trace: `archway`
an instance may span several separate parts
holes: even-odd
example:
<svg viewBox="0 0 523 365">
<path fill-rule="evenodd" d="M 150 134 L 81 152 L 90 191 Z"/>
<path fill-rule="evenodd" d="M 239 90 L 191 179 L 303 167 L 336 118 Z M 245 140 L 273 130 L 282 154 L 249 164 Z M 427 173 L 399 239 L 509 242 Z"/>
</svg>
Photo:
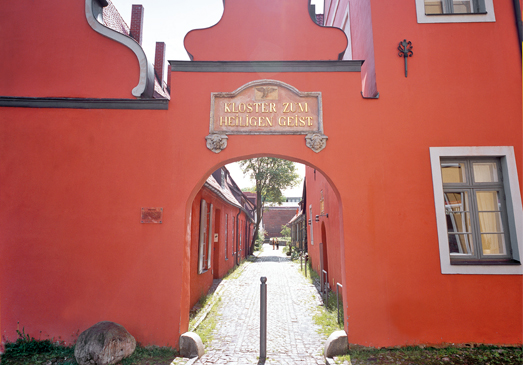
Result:
<svg viewBox="0 0 523 365">
<path fill-rule="evenodd" d="M 325 208 L 330 209 L 329 221 L 325 221 L 326 215 L 321 216 L 323 222 L 309 221 L 309 225 L 321 225 L 313 231 L 316 238 L 309 239 L 309 254 L 313 268 L 320 276 L 323 269 L 327 271 L 329 259 L 338 262 L 333 266 L 337 269 L 330 274 L 335 283 L 344 284 L 344 260 L 342 207 L 336 187 L 332 185 L 327 176 L 320 180 L 320 170 L 309 162 L 298 159 L 292 156 L 274 155 L 265 153 L 253 156 L 243 156 L 216 164 L 211 169 L 212 173 L 207 174 L 201 179 L 218 178 L 223 174 L 216 174 L 223 166 L 229 163 L 253 157 L 277 157 L 306 165 L 309 172 L 305 179 L 304 183 L 307 183 L 307 176 L 312 188 L 315 181 L 322 184 L 320 190 L 316 185 L 317 193 L 310 188 L 305 196 L 311 199 L 303 213 L 308 216 L 310 208 L 316 214 L 320 214 Z M 195 187 L 187 203 L 188 208 L 187 222 L 186 249 L 184 250 L 188 257 L 184 262 L 193 263 L 184 268 L 184 278 L 186 291 L 183 297 L 191 298 L 192 302 L 187 304 L 186 310 L 182 310 L 181 316 L 188 315 L 192 303 L 196 300 L 195 296 L 203 292 L 200 288 L 205 288 L 205 293 L 213 279 L 217 279 L 232 266 L 230 262 L 216 261 L 228 254 L 233 254 L 227 260 L 233 256 L 235 261 L 243 257 L 248 250 L 246 237 L 249 237 L 250 226 L 240 219 L 232 219 L 226 208 L 215 209 L 213 213 L 215 223 L 220 222 L 221 228 L 217 229 L 214 223 L 212 230 L 218 237 L 215 242 L 213 261 L 210 269 L 214 270 L 213 275 L 208 278 L 206 284 L 199 280 L 204 274 L 196 272 L 194 255 L 198 255 L 195 233 L 199 233 L 197 227 L 199 215 L 196 210 L 200 205 L 199 199 L 211 199 L 201 190 L 209 183 L 205 180 Z M 327 242 L 326 224 L 328 227 L 334 219 L 337 223 L 333 227 L 338 230 L 337 236 L 340 237 L 333 252 L 329 251 L 331 246 L 320 245 Z M 330 188 L 331 199 L 320 209 L 320 202 L 315 195 L 323 195 L 327 184 Z M 230 252 L 236 244 L 242 251 Z M 331 203 L 336 200 L 336 204 Z"/>
</svg>

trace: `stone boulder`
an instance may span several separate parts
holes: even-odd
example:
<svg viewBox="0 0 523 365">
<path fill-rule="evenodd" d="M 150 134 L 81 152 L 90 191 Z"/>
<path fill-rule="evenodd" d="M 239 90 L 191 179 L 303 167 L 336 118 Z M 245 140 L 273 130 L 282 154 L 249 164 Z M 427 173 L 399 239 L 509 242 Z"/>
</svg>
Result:
<svg viewBox="0 0 523 365">
<path fill-rule="evenodd" d="M 203 344 L 201 339 L 197 333 L 191 332 L 186 332 L 180 336 L 179 344 L 180 352 L 181 357 L 190 358 L 196 357 L 201 358 L 205 353 Z"/>
<path fill-rule="evenodd" d="M 331 334 L 327 340 L 325 344 L 324 350 L 324 354 L 325 358 L 332 358 L 335 356 L 343 355 L 347 353 L 348 347 L 348 340 L 346 332 L 343 330 L 339 330 L 341 331 L 336 331 Z"/>
<path fill-rule="evenodd" d="M 76 343 L 74 354 L 79 365 L 101 365 L 116 364 L 133 353 L 136 347 L 136 342 L 134 337 L 122 326 L 116 323 L 107 321 L 102 321 L 89 328 L 80 334 Z"/>
</svg>

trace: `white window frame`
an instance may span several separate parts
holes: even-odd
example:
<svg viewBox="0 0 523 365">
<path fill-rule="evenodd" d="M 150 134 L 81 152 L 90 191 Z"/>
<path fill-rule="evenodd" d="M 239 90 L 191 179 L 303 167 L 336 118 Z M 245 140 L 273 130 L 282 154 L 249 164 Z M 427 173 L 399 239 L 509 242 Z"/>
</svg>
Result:
<svg viewBox="0 0 523 365">
<path fill-rule="evenodd" d="M 200 208 L 200 218 L 199 239 L 198 262 L 198 274 L 202 274 L 211 269 L 212 239 L 212 219 L 213 203 L 209 204 L 202 198 Z M 207 238 L 207 259 L 204 263 L 204 253 L 206 240 Z"/>
<path fill-rule="evenodd" d="M 425 15 L 425 0 L 414 0 L 416 1 L 417 23 L 461 23 L 484 22 L 494 22 L 496 21 L 495 17 L 493 0 L 484 0 L 486 12 L 486 14 L 475 13 L 463 14 L 449 14 Z"/>
<path fill-rule="evenodd" d="M 310 205 L 309 208 L 309 213 L 310 231 L 310 238 L 311 246 L 314 245 L 313 232 L 313 225 L 314 221 L 312 211 L 312 205 Z"/>
<path fill-rule="evenodd" d="M 439 246 L 441 269 L 442 274 L 476 274 L 523 275 L 523 265 L 451 265 L 446 220 L 442 178 L 440 163 L 440 158 L 451 157 L 495 157 L 500 158 L 503 177 L 503 182 L 506 198 L 506 205 L 509 233 L 513 259 L 521 262 L 521 255 L 523 251 L 523 212 L 514 150 L 512 146 L 475 146 L 473 147 L 430 147 L 430 155 L 432 172 L 436 218 Z"/>
</svg>

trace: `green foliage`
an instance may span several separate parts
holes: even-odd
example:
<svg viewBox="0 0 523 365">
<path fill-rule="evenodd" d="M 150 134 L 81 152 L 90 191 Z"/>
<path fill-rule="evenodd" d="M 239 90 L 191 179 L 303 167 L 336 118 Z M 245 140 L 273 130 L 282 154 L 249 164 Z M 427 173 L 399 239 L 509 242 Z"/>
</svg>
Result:
<svg viewBox="0 0 523 365">
<path fill-rule="evenodd" d="M 320 328 L 319 332 L 327 337 L 335 331 L 342 330 L 343 328 L 343 322 L 338 323 L 338 317 L 336 301 L 336 294 L 330 291 L 329 290 L 327 297 L 327 302 L 321 307 L 317 311 L 314 315 L 313 318 L 314 321 Z M 339 317 L 343 318 L 343 313 L 341 313 Z M 341 304 L 340 312 L 342 309 L 343 305 Z"/>
<path fill-rule="evenodd" d="M 74 358 L 74 347 L 60 345 L 59 340 L 55 343 L 49 339 L 43 340 L 38 340 L 26 334 L 23 327 L 22 331 L 17 330 L 18 338 L 15 342 L 9 342 L 5 343 L 5 351 L 1 358 L 1 364 L 4 365 L 18 364 L 16 365 L 41 364 L 47 363 L 51 359 L 55 359 L 54 363 L 59 364 L 77 364 Z"/>
<path fill-rule="evenodd" d="M 282 236 L 286 238 L 290 238 L 291 234 L 291 229 L 290 227 L 286 225 L 282 225 L 281 228 L 282 228 L 280 233 L 281 233 Z"/>
<path fill-rule="evenodd" d="M 249 175 L 255 182 L 255 189 L 257 197 L 256 202 L 256 219 L 254 233 L 254 237 L 258 237 L 258 233 L 263 216 L 263 210 L 265 202 L 275 202 L 280 203 L 286 200 L 281 191 L 287 188 L 296 186 L 300 180 L 294 163 L 290 161 L 269 157 L 260 157 L 247 160 L 240 161 L 239 164 L 244 174 Z"/>
<path fill-rule="evenodd" d="M 255 241 L 254 251 L 261 251 L 263 248 L 263 240 L 258 239 L 258 240 Z"/>
<path fill-rule="evenodd" d="M 178 356 L 178 352 L 175 348 L 168 347 L 148 346 L 144 347 L 138 344 L 133 354 L 129 357 L 121 361 L 119 364 L 124 365 L 131 365 L 154 364 L 169 364 Z"/>
<path fill-rule="evenodd" d="M 64 346 L 62 342 L 48 339 L 44 340 L 38 340 L 30 336 L 22 328 L 22 331 L 17 330 L 19 338 L 14 342 L 9 342 L 5 343 L 5 352 L 1 356 L 0 364 L 5 365 L 31 365 L 40 364 L 45 365 L 49 364 L 58 365 L 78 365 L 74 356 L 74 346 Z M 178 354 L 176 349 L 169 347 L 148 346 L 144 347 L 138 344 L 135 350 L 131 356 L 121 361 L 119 364 L 124 365 L 170 364 Z"/>
<path fill-rule="evenodd" d="M 253 186 L 249 187 L 245 187 L 241 189 L 242 192 L 246 192 L 255 193 L 256 191 L 256 186 Z"/>
<path fill-rule="evenodd" d="M 280 202 L 284 201 L 282 190 L 296 185 L 299 181 L 299 176 L 296 170 L 295 164 L 291 161 L 269 157 L 261 157 L 240 161 L 239 164 L 244 174 L 247 174 L 256 182 L 255 191 L 261 195 L 265 201 L 274 202 Z"/>
<path fill-rule="evenodd" d="M 434 365 L 446 364 L 451 365 L 519 365 L 523 363 L 522 347 L 502 347 L 481 345 L 478 347 L 458 347 L 452 346 L 439 348 L 414 346 L 399 348 L 388 348 L 378 349 L 352 346 L 347 355 L 336 358 L 339 363 L 350 359 L 352 365 L 361 365 L 370 363 L 377 364 L 411 364 Z"/>
<path fill-rule="evenodd" d="M 200 337 L 204 345 L 208 345 L 212 340 L 213 336 L 213 332 L 216 327 L 218 320 L 220 316 L 219 309 L 221 305 L 221 298 L 218 298 L 207 315 L 204 321 L 201 322 L 199 326 L 194 330 Z"/>
</svg>

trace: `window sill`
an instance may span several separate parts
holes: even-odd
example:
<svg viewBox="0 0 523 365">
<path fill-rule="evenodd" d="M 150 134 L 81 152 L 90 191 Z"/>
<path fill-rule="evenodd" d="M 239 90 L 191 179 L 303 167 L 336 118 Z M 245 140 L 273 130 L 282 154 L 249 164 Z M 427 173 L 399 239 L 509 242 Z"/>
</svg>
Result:
<svg viewBox="0 0 523 365">
<path fill-rule="evenodd" d="M 453 265 L 521 265 L 520 261 L 514 260 L 451 260 L 450 264 Z"/>
<path fill-rule="evenodd" d="M 475 13 L 425 13 L 425 16 L 467 16 L 482 15 L 486 15 L 489 13 L 485 12 L 479 12 Z"/>
</svg>

